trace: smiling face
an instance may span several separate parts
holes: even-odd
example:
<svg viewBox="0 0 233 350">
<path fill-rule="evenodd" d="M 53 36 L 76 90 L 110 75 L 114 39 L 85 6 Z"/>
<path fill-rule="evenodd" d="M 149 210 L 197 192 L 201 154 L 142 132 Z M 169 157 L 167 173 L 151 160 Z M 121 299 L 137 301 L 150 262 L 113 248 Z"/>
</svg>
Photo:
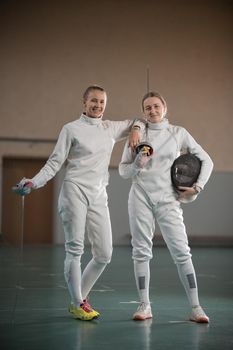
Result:
<svg viewBox="0 0 233 350">
<path fill-rule="evenodd" d="M 93 118 L 98 118 L 102 117 L 103 114 L 106 106 L 107 98 L 106 93 L 97 89 L 94 89 L 90 91 L 87 96 L 83 101 L 84 107 L 84 111 L 87 116 Z"/>
<path fill-rule="evenodd" d="M 144 100 L 143 105 L 143 110 L 145 118 L 149 121 L 153 123 L 157 123 L 161 122 L 166 113 L 166 109 L 161 99 L 157 97 L 153 96 L 154 97 L 149 97 Z"/>
</svg>

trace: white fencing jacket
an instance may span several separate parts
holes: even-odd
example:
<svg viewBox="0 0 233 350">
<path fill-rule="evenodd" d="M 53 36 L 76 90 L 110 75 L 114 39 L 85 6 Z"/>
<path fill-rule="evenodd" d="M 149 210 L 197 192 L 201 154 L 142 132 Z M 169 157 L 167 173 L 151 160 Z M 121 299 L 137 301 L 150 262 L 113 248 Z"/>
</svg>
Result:
<svg viewBox="0 0 233 350">
<path fill-rule="evenodd" d="M 190 152 L 196 155 L 202 162 L 201 172 L 197 181 L 197 185 L 203 189 L 211 174 L 213 167 L 213 162 L 209 156 L 188 132 L 185 128 L 177 126 L 171 125 L 165 117 L 160 123 L 152 123 L 148 122 L 148 128 L 144 132 L 142 140 L 146 140 L 151 143 L 154 152 L 149 161 L 143 169 L 137 167 L 134 161 L 136 155 L 125 145 L 120 165 L 119 166 L 119 173 L 124 178 L 132 178 L 133 184 L 136 183 L 144 190 L 153 202 L 174 200 L 177 196 L 173 188 L 171 180 L 171 167 L 175 159 L 182 153 Z"/>
<path fill-rule="evenodd" d="M 133 125 L 137 125 L 144 129 L 144 124 L 138 120 L 113 121 L 91 118 L 83 114 L 80 117 L 80 118 L 64 125 L 61 131 L 55 147 L 52 153 L 44 166 L 37 175 L 33 177 L 32 181 L 36 189 L 45 185 L 58 172 L 65 161 L 66 161 L 65 181 L 69 181 L 77 184 L 87 197 L 92 197 L 108 185 L 108 171 L 112 150 L 115 143 L 127 137 Z"/>
</svg>

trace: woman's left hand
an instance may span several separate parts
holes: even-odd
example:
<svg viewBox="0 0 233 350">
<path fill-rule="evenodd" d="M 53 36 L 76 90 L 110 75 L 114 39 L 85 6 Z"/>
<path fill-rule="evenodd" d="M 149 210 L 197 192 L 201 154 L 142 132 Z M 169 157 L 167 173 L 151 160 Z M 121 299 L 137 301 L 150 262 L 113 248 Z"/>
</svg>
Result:
<svg viewBox="0 0 233 350">
<path fill-rule="evenodd" d="M 188 199 L 194 195 L 198 194 L 197 193 L 196 189 L 192 187 L 186 187 L 180 186 L 178 187 L 179 193 L 179 199 Z"/>
</svg>

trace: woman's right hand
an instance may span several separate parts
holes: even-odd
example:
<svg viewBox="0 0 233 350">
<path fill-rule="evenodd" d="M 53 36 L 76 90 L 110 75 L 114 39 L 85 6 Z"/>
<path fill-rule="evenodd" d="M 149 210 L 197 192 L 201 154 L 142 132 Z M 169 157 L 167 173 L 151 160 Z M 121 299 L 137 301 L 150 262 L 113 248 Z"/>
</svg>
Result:
<svg viewBox="0 0 233 350">
<path fill-rule="evenodd" d="M 24 196 L 30 194 L 33 188 L 35 187 L 31 179 L 23 178 L 16 186 L 12 187 L 12 191 L 19 195 Z"/>
<path fill-rule="evenodd" d="M 146 152 L 142 151 L 140 151 L 137 155 L 134 161 L 134 162 L 136 166 L 136 167 L 140 168 L 144 168 L 147 164 L 151 158 L 151 156 L 148 156 Z"/>
</svg>

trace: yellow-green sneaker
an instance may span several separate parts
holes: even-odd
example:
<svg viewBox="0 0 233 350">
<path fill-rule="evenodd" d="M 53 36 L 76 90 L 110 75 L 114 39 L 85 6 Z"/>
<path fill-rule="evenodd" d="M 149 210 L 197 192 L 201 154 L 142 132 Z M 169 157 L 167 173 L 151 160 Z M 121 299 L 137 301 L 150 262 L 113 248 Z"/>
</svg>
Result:
<svg viewBox="0 0 233 350">
<path fill-rule="evenodd" d="M 100 314 L 96 311 L 92 309 L 90 305 L 86 302 L 84 301 L 81 305 L 80 303 L 80 307 L 77 308 L 73 305 L 75 304 L 71 304 L 69 308 L 69 312 L 73 314 L 75 319 L 85 320 L 86 321 L 98 318 Z"/>
<path fill-rule="evenodd" d="M 88 303 L 88 299 L 84 299 L 83 302 L 84 305 L 85 303 L 85 307 L 89 308 L 89 309 L 95 313 L 98 318 L 100 315 L 100 313 L 92 308 L 90 304 Z"/>
</svg>

